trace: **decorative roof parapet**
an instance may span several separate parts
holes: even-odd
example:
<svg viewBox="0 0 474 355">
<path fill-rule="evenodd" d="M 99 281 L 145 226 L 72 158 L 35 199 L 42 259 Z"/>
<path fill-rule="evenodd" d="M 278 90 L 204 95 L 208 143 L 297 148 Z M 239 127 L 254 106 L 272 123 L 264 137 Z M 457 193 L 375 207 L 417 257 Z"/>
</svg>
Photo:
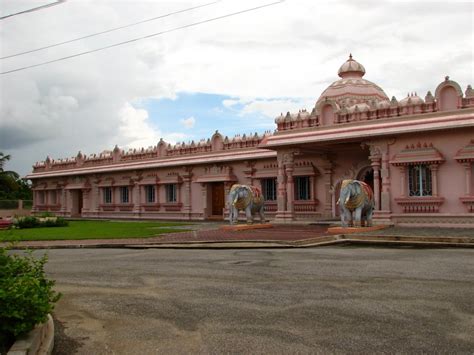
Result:
<svg viewBox="0 0 474 355">
<path fill-rule="evenodd" d="M 214 152 L 255 148 L 265 139 L 272 134 L 271 131 L 266 131 L 262 134 L 257 133 L 246 135 L 237 135 L 232 138 L 223 137 L 217 130 L 211 139 L 204 139 L 197 142 L 192 141 L 188 143 L 178 143 L 172 146 L 161 139 L 156 146 L 151 146 L 146 148 L 123 150 L 116 145 L 112 151 L 105 151 L 99 154 L 92 154 L 87 156 L 80 152 L 75 157 L 55 160 L 48 156 L 45 161 L 37 162 L 33 165 L 33 173 L 54 170 L 62 170 L 73 169 L 79 167 L 87 167 L 108 165 L 125 162 L 153 160 L 170 157 L 204 154 Z"/>
</svg>

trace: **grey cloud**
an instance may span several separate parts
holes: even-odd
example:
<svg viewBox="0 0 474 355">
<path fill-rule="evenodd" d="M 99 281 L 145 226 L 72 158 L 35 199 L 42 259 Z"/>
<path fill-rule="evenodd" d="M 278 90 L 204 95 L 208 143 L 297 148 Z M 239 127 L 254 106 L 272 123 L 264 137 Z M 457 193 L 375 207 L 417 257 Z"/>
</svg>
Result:
<svg viewBox="0 0 474 355">
<path fill-rule="evenodd" d="M 14 149 L 34 144 L 41 141 L 46 140 L 52 136 L 51 134 L 44 134 L 44 132 L 39 136 L 38 132 L 26 127 L 16 127 L 12 126 L 0 125 L 0 149 L 5 150 Z"/>
</svg>

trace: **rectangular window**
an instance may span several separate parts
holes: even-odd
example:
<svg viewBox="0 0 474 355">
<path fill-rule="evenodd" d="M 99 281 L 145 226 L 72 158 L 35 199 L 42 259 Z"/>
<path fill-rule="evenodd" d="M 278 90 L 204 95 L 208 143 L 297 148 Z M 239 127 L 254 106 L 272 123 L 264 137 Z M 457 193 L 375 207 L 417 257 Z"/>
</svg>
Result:
<svg viewBox="0 0 474 355">
<path fill-rule="evenodd" d="M 177 202 L 177 184 L 167 184 L 165 185 L 166 191 L 166 201 L 169 202 Z"/>
<path fill-rule="evenodd" d="M 104 203 L 107 204 L 111 204 L 112 202 L 112 188 L 110 187 L 105 187 L 103 191 L 104 193 Z"/>
<path fill-rule="evenodd" d="M 145 195 L 146 203 L 154 203 L 155 201 L 156 193 L 156 189 L 154 185 L 146 185 L 145 188 Z"/>
<path fill-rule="evenodd" d="M 266 178 L 261 180 L 262 192 L 263 196 L 266 201 L 275 201 L 277 198 L 277 179 L 275 178 Z"/>
<path fill-rule="evenodd" d="M 123 186 L 121 187 L 120 188 L 120 202 L 123 203 L 129 203 L 129 187 L 127 186 Z"/>
<path fill-rule="evenodd" d="M 299 177 L 295 177 L 295 200 L 310 200 L 311 196 L 310 185 L 310 177 L 308 176 L 297 176 Z"/>
<path fill-rule="evenodd" d="M 431 170 L 427 165 L 421 164 L 419 165 L 413 165 L 409 166 L 408 172 L 409 178 L 409 196 L 432 196 L 432 187 Z"/>
</svg>

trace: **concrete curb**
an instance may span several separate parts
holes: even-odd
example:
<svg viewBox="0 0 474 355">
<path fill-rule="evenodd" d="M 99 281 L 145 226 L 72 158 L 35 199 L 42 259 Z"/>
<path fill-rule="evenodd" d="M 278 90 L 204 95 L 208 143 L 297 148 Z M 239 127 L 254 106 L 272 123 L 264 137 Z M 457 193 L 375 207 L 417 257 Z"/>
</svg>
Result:
<svg viewBox="0 0 474 355">
<path fill-rule="evenodd" d="M 119 248 L 142 249 L 160 248 L 167 249 L 223 249 L 227 248 L 232 249 L 257 248 L 298 248 L 319 247 L 340 244 L 354 244 L 398 246 L 437 247 L 449 247 L 470 248 L 474 247 L 474 237 L 437 237 L 415 236 L 352 235 L 354 234 L 342 235 L 328 235 L 296 241 L 268 240 L 233 240 L 207 241 L 199 240 L 173 243 L 173 242 L 126 243 L 111 243 L 107 241 L 91 243 L 58 244 L 30 245 L 15 245 L 11 249 L 64 249 L 87 248 Z"/>
<path fill-rule="evenodd" d="M 17 339 L 8 352 L 7 355 L 51 355 L 54 345 L 54 323 L 52 317 L 48 314 L 46 322 L 35 327 L 34 329 L 24 336 Z"/>
</svg>

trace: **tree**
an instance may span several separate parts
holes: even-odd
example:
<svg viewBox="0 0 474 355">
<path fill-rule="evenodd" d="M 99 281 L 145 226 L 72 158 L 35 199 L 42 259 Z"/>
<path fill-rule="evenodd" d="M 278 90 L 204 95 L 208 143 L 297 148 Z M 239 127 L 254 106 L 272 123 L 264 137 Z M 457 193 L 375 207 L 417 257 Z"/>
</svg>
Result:
<svg viewBox="0 0 474 355">
<path fill-rule="evenodd" d="M 19 174 L 14 171 L 9 171 L 5 170 L 6 163 L 10 160 L 11 156 L 10 155 L 6 155 L 2 152 L 0 152 L 0 199 L 10 200 L 23 199 L 28 200 L 32 198 L 31 188 L 28 184 L 20 178 Z"/>
</svg>

